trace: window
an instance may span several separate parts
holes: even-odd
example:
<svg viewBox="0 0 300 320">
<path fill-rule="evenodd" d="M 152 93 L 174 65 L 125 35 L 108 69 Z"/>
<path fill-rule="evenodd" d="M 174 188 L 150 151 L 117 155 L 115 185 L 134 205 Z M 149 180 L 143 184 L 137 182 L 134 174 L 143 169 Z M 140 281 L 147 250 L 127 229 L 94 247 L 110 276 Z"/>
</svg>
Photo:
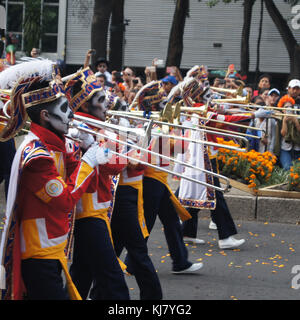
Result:
<svg viewBox="0 0 300 320">
<path fill-rule="evenodd" d="M 41 4 L 41 37 L 40 41 L 39 46 L 42 52 L 48 52 L 53 53 L 57 52 L 58 28 L 59 0 L 40 0 Z M 18 51 L 24 51 L 24 30 L 23 26 L 24 18 L 26 13 L 25 11 L 26 9 L 24 1 L 20 1 L 0 0 L 0 4 L 6 8 L 7 14 L 7 19 L 6 30 L 8 41 L 9 43 L 13 43 L 16 47 Z"/>
<path fill-rule="evenodd" d="M 57 52 L 57 47 L 58 27 L 58 23 L 59 1 L 49 1 L 43 0 L 42 21 L 43 30 L 42 34 L 41 47 L 42 51 L 47 52 Z"/>
</svg>

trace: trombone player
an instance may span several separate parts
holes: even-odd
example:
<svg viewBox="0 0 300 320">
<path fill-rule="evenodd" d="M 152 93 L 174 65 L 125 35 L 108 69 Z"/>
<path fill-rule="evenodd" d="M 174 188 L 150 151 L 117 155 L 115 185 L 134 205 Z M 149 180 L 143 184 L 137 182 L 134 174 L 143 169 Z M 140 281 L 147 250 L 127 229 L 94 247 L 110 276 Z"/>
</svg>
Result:
<svg viewBox="0 0 300 320">
<path fill-rule="evenodd" d="M 112 180 L 111 176 L 116 176 L 125 168 L 126 162 L 120 163 L 114 155 L 110 161 L 95 168 L 96 173 L 93 182 L 86 193 L 84 193 L 78 203 L 76 214 L 74 233 L 74 250 L 73 259 L 70 269 L 70 274 L 82 298 L 87 300 L 91 287 L 93 286 L 90 296 L 92 300 L 130 300 L 129 291 L 125 279 L 123 271 L 125 267 L 121 260 L 117 258 L 114 247 L 109 215 L 111 210 L 113 197 L 111 192 Z M 75 113 L 75 115 L 79 115 L 104 122 L 106 118 L 106 111 L 108 107 L 108 97 L 106 91 L 97 83 L 95 75 L 89 68 L 85 69 L 76 73 L 73 77 L 69 79 L 65 86 L 66 90 L 70 92 L 69 99 Z M 77 128 L 71 128 L 69 134 L 74 138 L 83 139 L 87 134 L 78 130 Z M 84 153 L 88 145 L 81 144 L 81 148 Z M 91 143 L 95 140 L 92 136 Z M 97 130 L 95 127 L 90 129 Z"/>
<path fill-rule="evenodd" d="M 23 299 L 24 295 L 31 300 L 64 300 L 71 299 L 80 300 L 81 298 L 68 272 L 67 259 L 70 249 L 75 204 L 87 189 L 94 174 L 94 169 L 98 164 L 107 162 L 110 156 L 101 146 L 91 146 L 86 152 L 81 161 L 77 160 L 77 148 L 71 143 L 66 141 L 64 136 L 67 132 L 73 113 L 70 107 L 61 82 L 52 80 L 52 73 L 53 63 L 47 60 L 36 63 L 26 62 L 16 66 L 18 72 L 22 71 L 22 77 L 15 71 L 15 67 L 10 67 L 4 75 L 7 79 L 15 77 L 14 85 L 11 94 L 11 122 L 16 116 L 26 119 L 27 113 L 32 122 L 29 133 L 17 151 L 12 167 L 8 196 L 5 225 L 2 235 L 0 256 L 1 260 L 1 276 L 5 276 L 1 281 L 2 299 L 15 300 Z M 63 278 L 61 274 L 62 269 L 65 275 L 68 292 L 64 287 Z"/>
<path fill-rule="evenodd" d="M 211 217 L 213 224 L 211 225 L 216 225 L 219 238 L 218 244 L 221 249 L 229 249 L 238 247 L 244 243 L 244 239 L 238 240 L 233 236 L 237 234 L 237 230 L 223 195 L 220 191 L 216 190 L 215 193 L 216 199 L 215 208 L 211 208 Z M 224 114 L 219 114 L 208 108 L 207 119 L 205 122 L 206 126 L 217 127 L 222 127 L 222 125 L 216 122 L 210 121 L 211 120 L 220 120 L 229 124 L 253 118 L 268 117 L 273 113 L 271 111 L 259 110 L 253 113 L 243 114 L 226 115 L 226 107 L 224 110 Z M 204 66 L 192 68 L 193 72 L 192 75 L 199 81 L 201 87 L 205 82 L 207 88 L 201 93 L 193 96 L 191 92 L 192 99 L 190 100 L 193 107 L 199 107 L 208 103 L 209 99 L 209 92 L 208 73 Z M 191 215 L 192 219 L 185 221 L 182 226 L 183 228 L 183 234 L 187 242 L 195 243 L 200 239 L 196 239 L 198 218 L 197 214 L 201 206 L 190 205 L 187 209 Z M 180 201 L 184 203 L 186 199 L 190 198 L 189 190 L 193 190 L 189 185 L 190 183 L 181 179 L 178 197 Z M 217 163 L 217 155 L 218 149 L 215 147 L 209 147 L 209 157 L 213 172 L 218 172 Z M 215 135 L 207 133 L 207 139 L 212 142 L 216 141 Z M 219 178 L 213 176 L 215 186 L 220 186 Z"/>
</svg>

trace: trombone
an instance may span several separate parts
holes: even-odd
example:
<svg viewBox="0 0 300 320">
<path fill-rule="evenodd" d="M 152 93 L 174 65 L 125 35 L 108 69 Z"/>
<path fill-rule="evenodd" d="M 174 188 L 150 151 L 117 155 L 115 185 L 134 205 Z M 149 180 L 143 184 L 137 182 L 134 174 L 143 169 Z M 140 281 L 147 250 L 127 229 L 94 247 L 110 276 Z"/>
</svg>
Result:
<svg viewBox="0 0 300 320">
<path fill-rule="evenodd" d="M 97 132 L 91 129 L 85 128 L 76 123 L 73 122 L 72 125 L 77 128 L 77 129 L 92 135 L 101 137 L 112 141 L 118 143 L 128 146 L 144 153 L 151 154 L 159 157 L 166 160 L 171 161 L 202 172 L 210 175 L 218 177 L 223 179 L 226 184 L 225 188 L 220 187 L 207 183 L 203 181 L 192 178 L 183 174 L 176 173 L 176 176 L 194 183 L 201 184 L 207 187 L 213 188 L 222 192 L 226 192 L 230 187 L 230 182 L 228 178 L 221 175 L 205 169 L 191 165 L 182 161 L 164 155 L 159 153 L 154 152 L 136 145 L 108 136 L 103 133 Z M 138 161 L 139 163 L 164 172 L 174 175 L 174 172 L 168 169 L 150 163 L 115 151 L 111 150 L 112 154 L 125 158 L 131 161 L 137 162 Z M 151 124 L 151 120 L 147 127 L 151 129 L 152 122 Z"/>
<path fill-rule="evenodd" d="M 238 96 L 242 96 L 243 94 L 243 87 L 242 85 L 237 89 L 232 89 L 222 88 L 210 86 L 210 88 L 213 92 L 220 93 L 227 93 L 235 97 Z"/>
<path fill-rule="evenodd" d="M 164 126 L 174 127 L 175 128 L 182 129 L 186 129 L 196 131 L 202 131 L 213 134 L 218 135 L 234 138 L 241 140 L 243 140 L 246 144 L 246 149 L 248 149 L 249 142 L 248 139 L 243 137 L 244 136 L 251 136 L 251 137 L 259 139 L 257 136 L 240 133 L 236 134 L 231 134 L 227 133 L 232 131 L 227 130 L 223 130 L 221 129 L 208 127 L 204 125 L 198 125 L 196 126 L 204 129 L 200 129 L 195 127 L 190 127 L 177 124 L 169 123 L 167 123 L 163 121 L 156 120 L 152 120 L 145 118 L 138 117 L 133 115 L 130 115 L 131 112 L 112 111 L 108 111 L 107 113 L 114 116 L 127 118 L 130 119 L 137 120 L 141 120 L 146 122 L 153 121 L 153 123 Z"/>
<path fill-rule="evenodd" d="M 73 119 L 89 124 L 98 128 L 111 129 L 109 130 L 116 131 L 120 131 L 125 132 L 130 134 L 131 133 L 135 135 L 139 135 L 143 134 L 144 130 L 140 128 L 131 128 L 125 127 L 125 128 L 118 125 L 112 124 L 111 124 L 75 114 Z M 165 134 L 159 134 L 161 133 L 151 131 L 151 135 L 154 136 L 173 139 L 176 140 L 180 140 L 194 143 L 203 144 L 210 146 L 218 147 L 221 148 L 225 148 L 241 152 L 245 152 L 247 150 L 243 148 L 238 148 L 233 146 L 227 145 L 226 146 L 222 144 L 206 141 L 178 136 L 171 135 Z"/>
<path fill-rule="evenodd" d="M 173 104 L 171 111 L 167 109 L 167 104 L 163 112 L 157 111 L 153 111 L 147 115 L 148 119 L 160 120 L 165 121 L 171 123 L 181 115 L 186 116 L 191 116 L 190 112 L 195 114 L 192 116 L 196 116 L 202 120 L 225 124 L 228 125 L 258 131 L 264 131 L 263 129 L 255 127 L 251 127 L 241 124 L 214 119 L 211 119 L 204 117 L 199 116 L 198 113 L 203 114 L 207 108 L 207 106 L 197 107 L 181 107 L 179 102 L 174 106 Z M 145 112 L 140 110 L 125 112 L 124 113 L 136 116 L 141 118 L 145 118 Z M 123 111 L 114 111 L 110 110 L 106 113 L 113 115 L 113 112 L 117 112 L 121 113 Z M 218 128 L 212 128 L 215 130 L 223 130 Z M 202 127 L 204 125 L 198 125 L 198 127 Z M 238 135 L 242 135 L 240 132 Z M 183 110 L 184 112 L 180 112 Z"/>
<path fill-rule="evenodd" d="M 241 97 L 243 96 L 236 96 L 236 98 L 214 99 L 211 100 L 212 103 L 221 104 L 232 104 L 230 105 L 236 104 L 245 105 L 250 103 L 251 102 L 250 93 L 248 93 L 247 96 Z"/>
<path fill-rule="evenodd" d="M 274 110 L 282 111 L 283 112 L 273 114 L 274 117 L 285 116 L 298 116 L 299 118 L 299 115 L 295 114 L 289 114 L 283 113 L 284 111 L 299 112 L 299 110 L 298 109 L 290 108 L 283 108 L 271 106 L 264 106 L 248 103 L 250 104 L 229 103 L 231 104 L 229 105 L 236 106 L 241 107 L 241 106 L 249 109 L 252 108 L 260 108 Z"/>
</svg>

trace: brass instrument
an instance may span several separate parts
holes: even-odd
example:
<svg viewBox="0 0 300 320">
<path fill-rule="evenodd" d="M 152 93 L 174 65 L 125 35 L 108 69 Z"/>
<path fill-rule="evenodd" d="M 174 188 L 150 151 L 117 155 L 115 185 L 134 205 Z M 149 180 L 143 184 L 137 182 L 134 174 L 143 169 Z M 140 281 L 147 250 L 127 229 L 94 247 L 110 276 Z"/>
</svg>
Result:
<svg viewBox="0 0 300 320">
<path fill-rule="evenodd" d="M 111 124 L 75 114 L 74 117 L 75 120 L 82 121 L 83 123 L 91 125 L 101 129 L 106 129 L 114 131 L 119 131 L 124 132 L 128 134 L 133 134 L 138 136 L 142 134 L 143 129 L 139 128 L 132 128 L 122 127 L 118 125 L 112 124 Z M 153 131 L 152 133 L 151 131 L 151 136 L 155 136 L 168 138 L 176 140 L 179 140 L 207 145 L 216 147 L 225 148 L 242 152 L 243 152 L 247 151 L 243 148 L 239 148 L 232 146 L 227 145 L 225 146 L 222 144 L 212 142 L 193 139 L 188 138 L 180 136 L 164 134 L 161 134 Z"/>
<path fill-rule="evenodd" d="M 108 137 L 105 133 L 101 133 L 90 129 L 85 128 L 75 123 L 74 125 L 77 129 L 90 134 L 111 140 L 111 141 L 125 145 L 135 149 L 139 151 L 141 155 L 145 154 L 151 154 L 166 160 L 174 162 L 182 165 L 205 173 L 222 179 L 226 184 L 225 188 L 219 187 L 190 177 L 183 174 L 175 173 L 172 171 L 163 167 L 158 166 L 142 160 L 111 150 L 112 154 L 114 154 L 118 156 L 123 157 L 131 161 L 140 163 L 150 167 L 173 175 L 175 174 L 179 177 L 183 179 L 209 187 L 222 192 L 226 192 L 230 187 L 230 181 L 228 178 L 216 173 L 207 170 L 202 168 L 196 167 L 184 162 L 177 159 L 172 158 L 159 153 L 154 152 L 136 145 L 128 144 L 130 143 L 117 139 L 115 139 L 110 136 Z M 92 124 L 95 125 L 95 122 Z M 141 158 L 141 156 L 138 157 Z"/>
<path fill-rule="evenodd" d="M 224 93 L 222 92 L 227 93 L 235 97 L 240 96 L 244 95 L 243 94 L 243 86 L 241 86 L 237 89 L 232 89 L 222 88 L 210 86 L 210 88 L 213 92 Z"/>
<path fill-rule="evenodd" d="M 220 99 L 212 99 L 211 101 L 212 103 L 221 104 L 235 104 L 246 105 L 250 103 L 251 101 L 250 93 L 248 93 L 247 96 L 244 97 L 240 96 L 236 96 L 236 98 Z"/>
</svg>

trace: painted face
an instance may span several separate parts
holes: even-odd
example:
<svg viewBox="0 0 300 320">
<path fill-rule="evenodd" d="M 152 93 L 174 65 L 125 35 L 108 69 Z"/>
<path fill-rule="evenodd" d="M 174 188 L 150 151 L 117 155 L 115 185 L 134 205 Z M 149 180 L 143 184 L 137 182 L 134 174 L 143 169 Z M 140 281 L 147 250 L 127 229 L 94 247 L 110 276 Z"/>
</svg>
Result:
<svg viewBox="0 0 300 320">
<path fill-rule="evenodd" d="M 96 117 L 102 121 L 105 121 L 106 117 L 106 111 L 108 108 L 108 104 L 109 102 L 107 98 L 106 94 L 104 90 L 102 90 L 97 92 L 93 95 L 93 96 L 90 101 L 90 108 L 89 110 L 91 114 L 92 115 Z"/>
<path fill-rule="evenodd" d="M 69 106 L 68 100 L 64 97 L 61 98 L 55 101 L 55 104 L 50 113 L 49 111 L 49 121 L 52 127 L 59 133 L 64 134 L 68 133 L 69 124 L 74 115 L 70 107 Z"/>
<path fill-rule="evenodd" d="M 204 93 L 202 97 L 204 103 L 205 103 L 210 100 L 211 100 L 211 99 L 213 95 L 212 91 L 209 89 L 207 89 Z"/>
</svg>

